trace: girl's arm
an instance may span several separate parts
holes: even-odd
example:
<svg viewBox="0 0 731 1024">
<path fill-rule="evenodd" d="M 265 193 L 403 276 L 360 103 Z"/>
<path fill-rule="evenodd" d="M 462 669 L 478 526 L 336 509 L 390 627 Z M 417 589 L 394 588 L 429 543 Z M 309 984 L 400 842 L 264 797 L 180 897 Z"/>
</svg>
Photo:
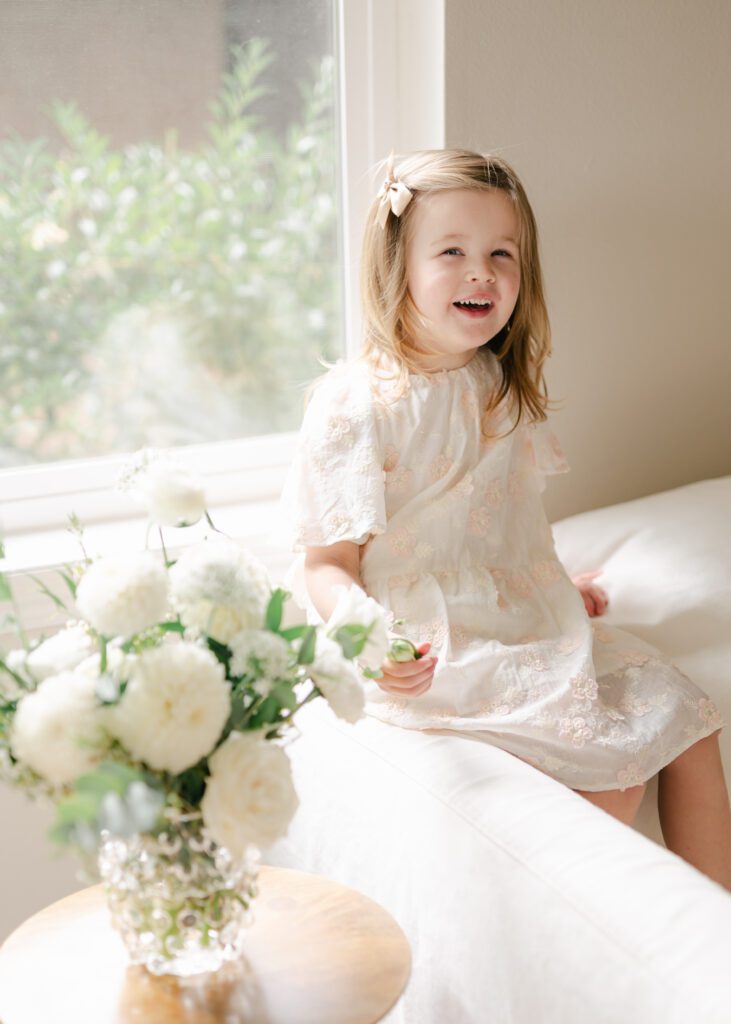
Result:
<svg viewBox="0 0 731 1024">
<path fill-rule="evenodd" d="M 337 596 L 333 590 L 334 586 L 341 584 L 349 588 L 353 582 L 364 589 L 359 577 L 360 559 L 360 545 L 350 541 L 343 541 L 324 547 L 306 547 L 304 573 L 306 588 L 312 602 L 323 621 L 327 622 L 337 602 Z"/>
<path fill-rule="evenodd" d="M 360 558 L 360 546 L 354 542 L 344 541 L 325 547 L 307 547 L 304 566 L 305 584 L 311 600 L 322 619 L 327 622 L 338 600 L 332 589 L 337 583 L 348 587 L 353 583 L 364 589 L 359 576 Z M 424 657 L 418 660 L 398 663 L 387 659 L 381 667 L 382 677 L 374 681 L 383 691 L 400 696 L 416 697 L 430 688 L 437 659 L 426 656 L 431 644 L 425 641 L 417 649 Z"/>
</svg>

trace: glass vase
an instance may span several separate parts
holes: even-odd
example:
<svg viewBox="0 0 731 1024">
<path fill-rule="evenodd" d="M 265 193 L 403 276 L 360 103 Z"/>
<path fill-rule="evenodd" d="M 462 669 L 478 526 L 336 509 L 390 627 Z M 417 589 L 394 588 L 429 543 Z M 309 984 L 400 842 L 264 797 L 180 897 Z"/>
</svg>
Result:
<svg viewBox="0 0 731 1024">
<path fill-rule="evenodd" d="M 225 963 L 241 956 L 246 929 L 253 921 L 252 904 L 258 892 L 257 881 L 260 855 L 257 847 L 249 846 L 243 858 L 236 858 L 224 847 L 217 844 L 204 829 L 200 815 L 175 815 L 161 832 L 154 834 L 138 834 L 124 838 L 103 832 L 98 857 L 98 868 L 104 885 L 113 925 L 121 934 L 133 964 L 143 964 L 151 973 L 184 976 L 218 970 Z"/>
</svg>

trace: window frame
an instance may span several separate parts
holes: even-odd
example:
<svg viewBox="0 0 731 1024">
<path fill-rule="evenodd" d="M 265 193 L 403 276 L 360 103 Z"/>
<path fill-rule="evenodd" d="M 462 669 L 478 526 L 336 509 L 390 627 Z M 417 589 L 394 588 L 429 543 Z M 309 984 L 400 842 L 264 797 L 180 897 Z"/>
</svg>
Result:
<svg viewBox="0 0 731 1024">
<path fill-rule="evenodd" d="M 336 109 L 342 173 L 339 201 L 343 227 L 341 234 L 346 343 L 346 356 L 358 351 L 361 327 L 359 292 L 360 239 L 366 212 L 379 185 L 371 168 L 393 149 L 398 152 L 416 148 L 439 148 L 444 145 L 444 40 L 445 0 L 336 0 L 333 11 L 337 60 Z M 138 521 L 139 514 L 126 497 L 114 493 L 113 485 L 129 453 L 0 471 L 0 531 L 6 545 L 6 559 L 0 566 L 14 576 L 61 564 L 68 556 L 68 515 L 73 510 L 87 529 L 114 523 L 120 527 Z M 204 478 L 209 508 L 239 509 L 240 537 L 250 541 L 246 511 L 273 505 L 279 497 L 292 456 L 297 433 L 291 432 L 175 448 L 174 456 Z M 35 538 L 44 539 L 40 549 L 33 543 Z"/>
</svg>

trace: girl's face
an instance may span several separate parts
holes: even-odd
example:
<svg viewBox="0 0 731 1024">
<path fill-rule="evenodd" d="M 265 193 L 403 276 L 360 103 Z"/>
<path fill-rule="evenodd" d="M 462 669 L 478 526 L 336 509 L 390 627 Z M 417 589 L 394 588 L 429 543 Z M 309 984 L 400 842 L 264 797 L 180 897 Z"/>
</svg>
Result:
<svg viewBox="0 0 731 1024">
<path fill-rule="evenodd" d="M 410 295 L 420 314 L 429 320 L 419 337 L 410 340 L 417 352 L 424 351 L 420 343 L 426 342 L 441 354 L 416 359 L 429 369 L 454 369 L 466 364 L 480 346 L 492 339 L 506 324 L 516 305 L 520 286 L 519 231 L 518 214 L 505 192 L 457 189 L 432 193 L 421 197 L 411 223 L 406 245 L 407 284 Z M 460 305 L 466 300 L 489 303 L 478 310 L 465 309 Z"/>
</svg>

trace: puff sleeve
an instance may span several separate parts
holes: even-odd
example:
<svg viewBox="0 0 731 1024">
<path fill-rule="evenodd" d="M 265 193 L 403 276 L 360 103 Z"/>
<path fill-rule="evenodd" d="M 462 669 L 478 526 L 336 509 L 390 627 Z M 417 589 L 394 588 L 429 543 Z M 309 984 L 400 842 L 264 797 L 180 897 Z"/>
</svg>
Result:
<svg viewBox="0 0 731 1024">
<path fill-rule="evenodd" d="M 361 544 L 372 534 L 380 534 L 386 530 L 385 479 L 377 416 L 369 388 L 354 375 L 349 377 L 337 369 L 316 386 L 307 406 L 296 443 L 294 455 L 280 499 L 281 516 L 289 529 L 289 543 L 292 551 L 303 551 L 307 545 L 325 546 L 346 540 Z"/>
<path fill-rule="evenodd" d="M 546 422 L 528 422 L 523 426 L 524 438 L 524 454 L 528 465 L 537 475 L 539 491 L 545 491 L 545 476 L 562 473 L 569 472 L 570 467 L 556 434 Z"/>
</svg>

